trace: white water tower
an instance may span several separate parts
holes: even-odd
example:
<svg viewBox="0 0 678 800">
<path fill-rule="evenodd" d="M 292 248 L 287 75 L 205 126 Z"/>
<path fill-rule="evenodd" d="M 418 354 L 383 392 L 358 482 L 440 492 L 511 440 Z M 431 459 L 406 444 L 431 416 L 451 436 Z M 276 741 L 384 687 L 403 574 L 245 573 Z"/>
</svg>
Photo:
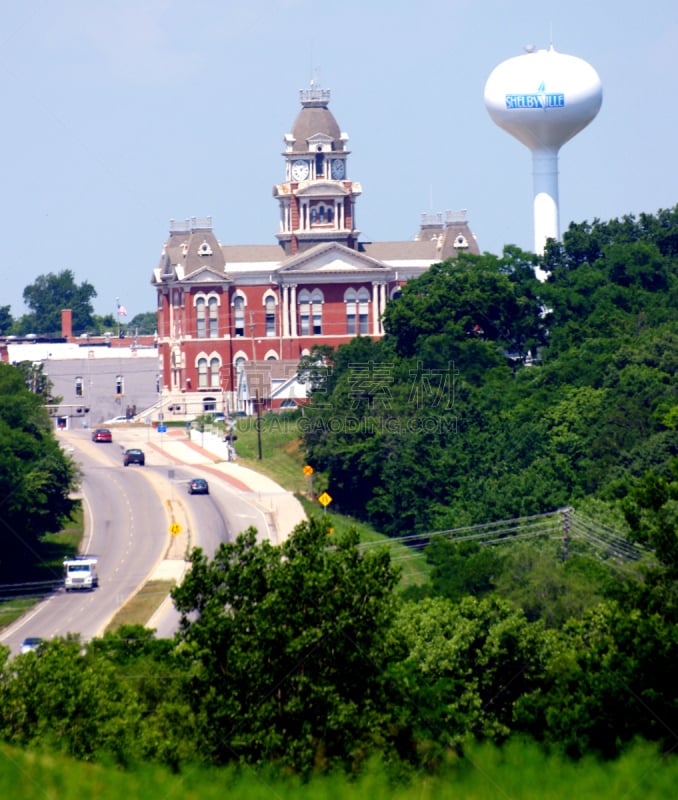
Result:
<svg viewBox="0 0 678 800">
<path fill-rule="evenodd" d="M 600 79 L 593 67 L 583 60 L 574 56 L 559 53 L 551 46 L 547 51 L 530 48 L 526 54 L 506 60 L 493 69 L 486 83 L 484 97 L 486 108 L 495 123 L 531 150 L 533 163 L 534 231 L 535 252 L 541 254 L 548 238 L 559 239 L 558 196 L 558 156 L 560 148 L 593 120 L 602 105 L 602 87 Z"/>
</svg>

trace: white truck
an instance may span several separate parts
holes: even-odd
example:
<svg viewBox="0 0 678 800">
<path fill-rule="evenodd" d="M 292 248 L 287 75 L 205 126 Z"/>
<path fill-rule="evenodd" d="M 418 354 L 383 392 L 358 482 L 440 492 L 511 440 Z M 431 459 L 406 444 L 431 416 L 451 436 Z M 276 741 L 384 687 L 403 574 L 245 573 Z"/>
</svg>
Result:
<svg viewBox="0 0 678 800">
<path fill-rule="evenodd" d="M 73 559 L 64 559 L 65 583 L 65 588 L 67 592 L 74 590 L 90 590 L 98 587 L 97 558 L 80 557 Z"/>
</svg>

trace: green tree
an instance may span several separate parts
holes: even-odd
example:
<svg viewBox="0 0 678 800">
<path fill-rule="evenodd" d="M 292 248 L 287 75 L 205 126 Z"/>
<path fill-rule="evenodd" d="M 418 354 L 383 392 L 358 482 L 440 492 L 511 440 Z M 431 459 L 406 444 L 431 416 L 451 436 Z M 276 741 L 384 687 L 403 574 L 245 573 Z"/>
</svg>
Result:
<svg viewBox="0 0 678 800">
<path fill-rule="evenodd" d="M 28 285 L 23 292 L 23 299 L 30 311 L 28 315 L 23 316 L 19 322 L 20 332 L 54 335 L 59 335 L 62 329 L 61 316 L 62 309 L 72 310 L 72 323 L 74 332 L 91 330 L 93 318 L 92 300 L 98 295 L 92 285 L 86 281 L 77 286 L 72 270 L 64 270 L 58 274 L 50 273 L 38 277 L 33 284 Z"/>
<path fill-rule="evenodd" d="M 502 560 L 498 550 L 489 546 L 482 546 L 476 543 L 455 543 L 437 536 L 426 549 L 426 557 L 428 562 L 433 565 L 431 579 L 433 594 L 442 596 L 454 601 L 458 601 L 467 596 L 481 597 L 493 590 L 502 570 Z"/>
<path fill-rule="evenodd" d="M 113 663 L 100 661 L 95 669 L 88 665 L 82 644 L 76 636 L 45 642 L 38 650 L 5 662 L 0 683 L 0 736 L 3 740 L 26 748 L 58 751 L 80 759 L 90 760 L 108 756 L 125 763 L 134 751 L 130 744 L 136 737 L 139 719 L 133 694 L 125 681 L 121 681 Z"/>
<path fill-rule="evenodd" d="M 144 312 L 138 314 L 131 318 L 127 324 L 127 328 L 130 334 L 138 333 L 140 335 L 152 335 L 157 332 L 158 322 L 157 312 Z"/>
<path fill-rule="evenodd" d="M 444 758 L 447 748 L 460 748 L 472 738 L 486 738 L 497 742 L 505 739 L 513 730 L 513 706 L 524 694 L 538 686 L 545 655 L 549 650 L 550 635 L 545 633 L 540 625 L 528 623 L 523 614 L 504 601 L 490 597 L 479 599 L 467 597 L 457 604 L 443 598 L 431 598 L 402 605 L 393 633 L 407 647 L 407 655 L 392 670 L 408 692 L 409 706 L 414 709 L 413 729 L 414 747 L 421 764 L 431 767 Z"/>
<path fill-rule="evenodd" d="M 674 458 L 670 464 L 670 472 L 666 477 L 652 472 L 646 474 L 623 500 L 622 507 L 627 520 L 636 539 L 653 547 L 658 557 L 673 579 L 678 578 L 678 458 Z"/>
<path fill-rule="evenodd" d="M 0 306 L 0 335 L 7 335 L 11 331 L 14 321 L 11 314 L 11 307 L 8 305 L 4 306 Z"/>
<path fill-rule="evenodd" d="M 15 577 L 22 564 L 34 558 L 34 544 L 43 533 L 58 531 L 70 517 L 75 503 L 71 496 L 79 474 L 74 463 L 64 452 L 55 437 L 50 420 L 44 407 L 44 398 L 25 388 L 23 372 L 12 366 L 0 362 L 0 542 L 2 546 L 2 559 L 0 563 L 0 575 L 6 580 L 9 575 Z"/>
<path fill-rule="evenodd" d="M 211 563 L 199 549 L 191 555 L 191 568 L 182 584 L 171 593 L 182 616 L 180 640 L 194 662 L 189 688 L 193 712 L 202 721 L 201 737 L 211 757 L 222 763 L 234 760 L 259 763 L 271 762 L 303 772 L 360 762 L 376 749 L 386 747 L 390 726 L 388 705 L 384 698 L 384 671 L 393 653 L 386 645 L 385 633 L 392 619 L 397 576 L 386 551 L 360 552 L 355 531 L 334 542 L 327 519 L 300 524 L 285 543 L 276 548 L 267 541 L 258 543 L 255 529 L 240 535 L 235 543 L 221 544 Z"/>
<path fill-rule="evenodd" d="M 678 636 L 675 624 L 669 623 L 657 614 L 646 615 L 637 609 L 626 611 L 611 601 L 586 612 L 581 619 L 571 619 L 550 651 L 539 687 L 518 700 L 515 709 L 516 727 L 549 744 L 564 748 L 569 755 L 576 757 L 596 753 L 608 758 L 617 756 L 624 745 L 639 737 L 664 743 L 669 749 L 675 746 L 675 731 L 678 724 L 678 704 L 676 700 L 674 672 L 678 649 Z"/>
</svg>

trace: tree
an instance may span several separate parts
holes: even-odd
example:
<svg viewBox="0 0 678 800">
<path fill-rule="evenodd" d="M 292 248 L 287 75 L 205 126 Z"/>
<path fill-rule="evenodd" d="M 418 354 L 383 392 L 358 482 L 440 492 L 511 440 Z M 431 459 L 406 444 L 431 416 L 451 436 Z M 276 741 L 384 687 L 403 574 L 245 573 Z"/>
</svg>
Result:
<svg viewBox="0 0 678 800">
<path fill-rule="evenodd" d="M 23 372 L 12 366 L 0 362 L 0 518 L 0 542 L 2 549 L 0 573 L 3 577 L 14 576 L 22 564 L 34 558 L 34 544 L 43 533 L 58 531 L 70 516 L 76 502 L 70 496 L 76 484 L 78 472 L 74 463 L 64 452 L 54 435 L 51 423 L 43 404 L 45 399 L 25 388 Z"/>
<path fill-rule="evenodd" d="M 76 636 L 45 642 L 37 653 L 28 653 L 5 663 L 0 684 L 0 736 L 2 740 L 27 748 L 59 751 L 74 757 L 87 760 L 108 756 L 124 762 L 133 752 L 130 742 L 136 738 L 139 721 L 133 694 L 125 681 L 121 681 L 113 662 L 98 661 L 95 670 L 87 665 L 82 644 Z"/>
<path fill-rule="evenodd" d="M 19 323 L 21 333 L 31 333 L 58 335 L 62 329 L 61 311 L 69 308 L 72 312 L 72 323 L 74 332 L 91 330 L 93 317 L 92 299 L 98 296 L 93 286 L 87 282 L 77 285 L 71 270 L 64 270 L 57 274 L 51 273 L 39 276 L 34 283 L 26 287 L 23 292 L 23 298 L 31 313 L 22 317 Z"/>
<path fill-rule="evenodd" d="M 426 559 L 433 566 L 431 581 L 434 593 L 452 600 L 458 601 L 467 596 L 480 597 L 492 591 L 502 570 L 502 559 L 496 549 L 489 546 L 482 546 L 473 542 L 457 544 L 441 537 L 435 537 L 426 550 Z"/>
<path fill-rule="evenodd" d="M 157 312 L 144 312 L 136 315 L 131 319 L 127 325 L 128 330 L 132 333 L 137 333 L 140 335 L 152 335 L 157 332 L 158 322 Z"/>
<path fill-rule="evenodd" d="M 44 363 L 40 362 L 23 361 L 14 365 L 24 375 L 24 384 L 29 391 L 40 396 L 45 404 L 59 403 L 61 398 L 54 398 L 52 394 L 53 384 L 49 377 L 44 370 Z"/>
<path fill-rule="evenodd" d="M 11 315 L 11 307 L 7 305 L 5 306 L 0 306 L 0 335 L 7 335 L 10 331 L 14 323 L 14 321 Z"/>
<path fill-rule="evenodd" d="M 445 598 L 430 598 L 403 605 L 397 618 L 393 634 L 406 645 L 407 655 L 394 667 L 393 672 L 409 693 L 409 707 L 415 709 L 413 721 L 415 746 L 420 762 L 430 767 L 443 758 L 446 750 L 461 747 L 471 738 L 487 738 L 494 741 L 504 740 L 513 730 L 513 706 L 526 693 L 538 686 L 545 654 L 549 651 L 550 634 L 545 634 L 540 625 L 528 623 L 523 614 L 504 601 L 493 597 L 481 598 L 467 597 L 457 604 Z"/>
<path fill-rule="evenodd" d="M 670 464 L 670 473 L 665 476 L 649 472 L 638 482 L 624 499 L 622 508 L 633 534 L 636 539 L 653 547 L 657 556 L 672 578 L 678 578 L 678 458 L 674 458 Z"/>
<path fill-rule="evenodd" d="M 605 602 L 585 613 L 581 619 L 572 619 L 553 643 L 547 658 L 540 686 L 519 699 L 515 708 L 516 727 L 551 745 L 562 747 L 570 756 L 579 757 L 596 753 L 608 758 L 616 757 L 625 744 L 639 737 L 662 742 L 670 749 L 675 748 L 675 731 L 678 724 L 678 706 L 675 689 L 675 664 L 678 657 L 678 635 L 676 625 L 656 614 L 646 615 L 637 609 L 626 611 L 613 602 Z"/>
<path fill-rule="evenodd" d="M 189 689 L 194 714 L 203 721 L 202 736 L 212 758 L 222 763 L 236 759 L 252 763 L 272 762 L 307 774 L 312 770 L 360 762 L 388 740 L 388 710 L 384 698 L 383 675 L 394 650 L 386 645 L 386 632 L 394 612 L 393 588 L 398 578 L 386 551 L 360 552 L 355 530 L 335 542 L 324 518 L 300 524 L 285 543 L 277 548 L 266 541 L 258 543 L 255 529 L 249 529 L 234 542 L 220 545 L 211 563 L 199 549 L 191 554 L 191 568 L 182 584 L 171 592 L 181 616 L 180 640 L 194 661 Z"/>
</svg>

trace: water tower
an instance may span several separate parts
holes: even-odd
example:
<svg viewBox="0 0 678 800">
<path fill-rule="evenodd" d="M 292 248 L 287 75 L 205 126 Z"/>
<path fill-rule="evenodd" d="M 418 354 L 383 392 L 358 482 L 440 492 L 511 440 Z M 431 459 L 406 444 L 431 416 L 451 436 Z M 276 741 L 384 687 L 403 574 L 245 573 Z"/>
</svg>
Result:
<svg viewBox="0 0 678 800">
<path fill-rule="evenodd" d="M 558 198 L 558 156 L 560 148 L 593 120 L 599 111 L 602 101 L 602 85 L 598 75 L 591 65 L 577 57 L 559 53 L 551 46 L 548 50 L 527 49 L 526 54 L 506 60 L 493 69 L 486 83 L 484 97 L 486 108 L 494 122 L 530 149 L 533 162 L 534 226 L 535 253 L 542 254 L 548 238 L 559 239 Z"/>
</svg>

